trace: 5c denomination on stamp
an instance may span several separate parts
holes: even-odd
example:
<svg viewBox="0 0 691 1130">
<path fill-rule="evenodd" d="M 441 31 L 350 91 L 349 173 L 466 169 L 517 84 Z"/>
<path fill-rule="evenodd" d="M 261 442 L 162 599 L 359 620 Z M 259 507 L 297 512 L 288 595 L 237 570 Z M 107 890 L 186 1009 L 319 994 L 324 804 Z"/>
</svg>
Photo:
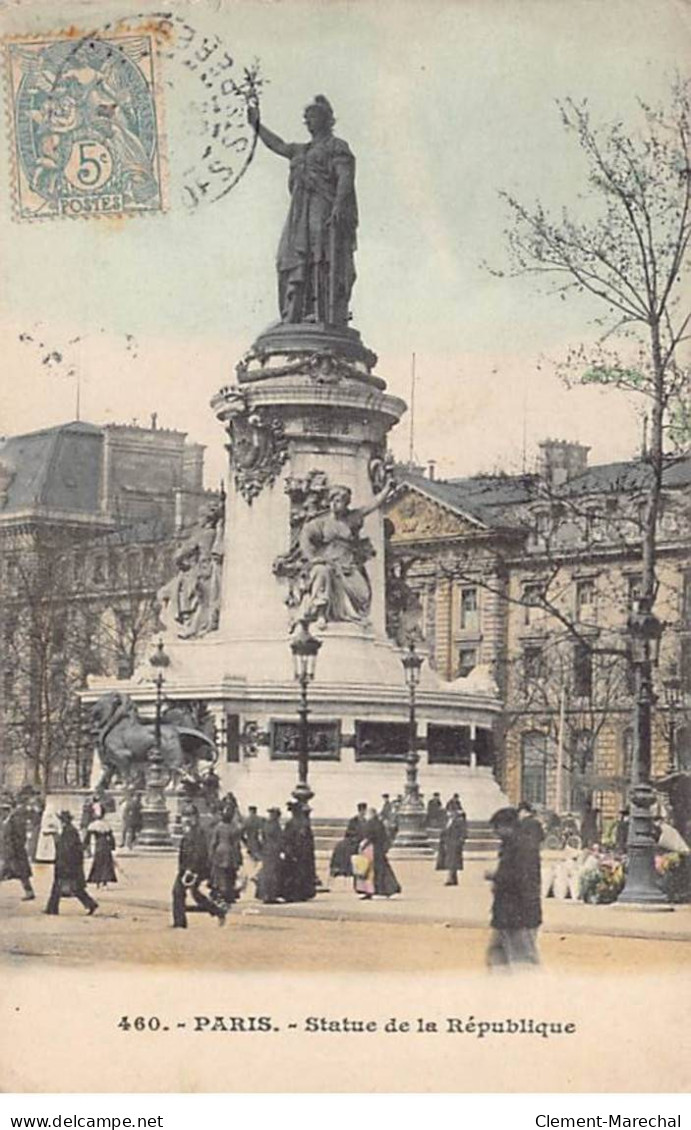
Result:
<svg viewBox="0 0 691 1130">
<path fill-rule="evenodd" d="M 156 100 L 155 41 L 150 34 L 126 34 L 76 40 L 68 34 L 41 40 L 15 40 L 7 44 L 10 87 L 15 200 L 17 216 L 22 219 L 59 215 L 132 214 L 162 211 L 164 204 L 161 145 Z"/>
</svg>

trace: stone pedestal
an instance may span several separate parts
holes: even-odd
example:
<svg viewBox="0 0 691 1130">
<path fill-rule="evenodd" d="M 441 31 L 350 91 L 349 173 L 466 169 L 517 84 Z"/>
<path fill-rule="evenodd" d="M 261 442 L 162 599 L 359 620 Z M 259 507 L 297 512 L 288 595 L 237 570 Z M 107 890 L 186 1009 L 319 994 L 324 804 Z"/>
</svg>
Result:
<svg viewBox="0 0 691 1130">
<path fill-rule="evenodd" d="M 228 434 L 229 466 L 226 503 L 221 608 L 218 629 L 198 639 L 178 639 L 170 632 L 164 643 L 171 662 L 166 674 L 166 694 L 171 699 L 205 700 L 214 715 L 226 718 L 228 738 L 218 769 L 224 790 L 233 790 L 241 805 L 283 805 L 296 784 L 297 760 L 276 749 L 277 733 L 298 720 L 299 690 L 294 681 L 290 637 L 300 598 L 292 571 L 299 522 L 311 505 L 327 510 L 329 487 L 347 486 L 353 510 L 369 507 L 386 482 L 386 436 L 405 411 L 405 402 L 387 393 L 384 380 L 374 373 L 376 358 L 354 330 L 312 325 L 278 325 L 264 332 L 236 369 L 236 380 L 217 394 L 211 405 Z M 395 796 L 403 787 L 404 767 L 399 756 L 368 758 L 355 746 L 364 723 L 407 724 L 408 698 L 399 648 L 386 636 L 384 530 L 380 508 L 365 516 L 361 533 L 373 550 L 365 565 L 371 589 L 371 605 L 366 619 L 311 624 L 322 644 L 310 693 L 310 726 L 322 723 L 334 734 L 334 749 L 310 758 L 309 781 L 315 795 L 310 805 L 316 818 L 349 816 L 362 799 L 379 808 L 383 791 Z M 417 693 L 418 720 L 423 734 L 429 724 L 492 726 L 502 707 L 493 689 L 442 681 L 426 663 Z M 476 789 L 464 788 L 461 771 L 451 766 L 428 767 L 423 754 L 419 786 L 424 795 L 435 789 L 461 792 L 469 818 L 483 820 L 506 801 L 490 773 L 481 774 Z M 143 674 L 119 686 L 147 710 L 154 695 Z M 111 688 L 92 679 L 90 697 Z"/>
<path fill-rule="evenodd" d="M 142 801 L 142 828 L 136 842 L 138 850 L 169 850 L 173 845 L 169 830 L 169 815 L 166 802 L 165 789 L 167 781 L 167 775 L 160 756 L 151 758 L 147 771 L 146 789 Z"/>
</svg>

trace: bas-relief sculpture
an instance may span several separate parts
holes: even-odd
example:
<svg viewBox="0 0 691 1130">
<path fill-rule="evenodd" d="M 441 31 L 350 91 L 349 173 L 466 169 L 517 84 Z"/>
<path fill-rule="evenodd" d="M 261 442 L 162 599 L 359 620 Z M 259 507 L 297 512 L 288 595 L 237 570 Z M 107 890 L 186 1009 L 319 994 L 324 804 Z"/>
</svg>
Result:
<svg viewBox="0 0 691 1130">
<path fill-rule="evenodd" d="M 277 252 L 278 299 L 281 321 L 289 323 L 318 323 L 346 327 L 349 319 L 349 303 L 355 276 L 354 256 L 358 215 L 355 187 L 355 159 L 347 143 L 333 135 L 335 120 L 331 106 L 324 96 L 318 95 L 304 112 L 304 120 L 312 140 L 306 143 L 288 143 L 261 124 L 257 108 L 253 106 L 248 109 L 249 121 L 267 148 L 290 162 L 288 184 L 291 202 Z"/>
<path fill-rule="evenodd" d="M 175 554 L 176 575 L 159 590 L 157 596 L 160 620 L 165 631 L 182 639 L 199 638 L 217 629 L 220 615 L 222 568 L 224 551 L 224 499 L 207 507 L 197 527 Z"/>
<path fill-rule="evenodd" d="M 288 478 L 285 488 L 291 499 L 291 549 L 274 563 L 274 573 L 289 580 L 289 590 L 286 604 L 296 611 L 296 619 L 306 619 L 324 627 L 331 622 L 367 623 L 372 602 L 372 590 L 365 564 L 375 554 L 370 539 L 360 536 L 365 517 L 381 507 L 390 494 L 392 483 L 388 480 L 369 505 L 358 508 L 351 507 L 352 493 L 347 486 L 338 485 L 330 486 L 326 474 L 314 469 L 304 479 Z"/>
<path fill-rule="evenodd" d="M 103 772 L 99 787 L 107 788 L 116 775 L 124 785 L 143 774 L 156 745 L 154 724 L 142 721 L 130 696 L 121 692 L 108 692 L 100 697 L 92 708 L 91 717 Z M 197 727 L 191 713 L 182 712 L 178 705 L 162 715 L 160 731 L 160 751 L 164 766 L 174 778 L 182 773 L 196 773 L 196 759 L 215 760 L 216 752 L 215 745 L 209 736 Z"/>
</svg>

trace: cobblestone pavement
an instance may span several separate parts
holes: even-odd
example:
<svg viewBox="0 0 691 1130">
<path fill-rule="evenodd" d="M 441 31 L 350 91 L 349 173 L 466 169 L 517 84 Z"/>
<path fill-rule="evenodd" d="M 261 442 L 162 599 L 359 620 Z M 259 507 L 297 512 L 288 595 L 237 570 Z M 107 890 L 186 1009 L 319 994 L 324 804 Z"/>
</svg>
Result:
<svg viewBox="0 0 691 1130">
<path fill-rule="evenodd" d="M 48 865 L 36 865 L 37 901 L 22 903 L 19 883 L 0 884 L 0 959 L 5 967 L 34 961 L 82 966 L 86 963 L 142 963 L 163 966 L 194 965 L 208 968 L 272 970 L 338 970 L 482 969 L 491 895 L 483 874 L 491 862 L 486 859 L 470 859 L 457 888 L 447 888 L 431 863 L 419 860 L 394 862 L 404 893 L 393 900 L 359 901 L 346 881 L 338 880 L 309 904 L 264 907 L 246 892 L 222 930 L 208 915 L 190 914 L 188 931 L 171 929 L 169 893 L 175 869 L 174 856 L 147 856 L 123 853 L 118 859 L 120 883 L 104 892 L 95 892 L 101 906 L 91 919 L 74 900 L 64 900 L 59 919 L 42 915 L 53 869 Z M 691 913 L 689 906 L 661 912 L 545 900 L 541 950 L 545 966 L 577 972 L 651 970 L 688 965 Z"/>
</svg>

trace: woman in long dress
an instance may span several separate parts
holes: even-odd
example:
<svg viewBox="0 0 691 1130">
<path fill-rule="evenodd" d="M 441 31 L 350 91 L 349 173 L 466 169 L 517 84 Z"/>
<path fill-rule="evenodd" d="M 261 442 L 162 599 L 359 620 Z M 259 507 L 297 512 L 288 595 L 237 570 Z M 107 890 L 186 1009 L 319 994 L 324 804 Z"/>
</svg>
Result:
<svg viewBox="0 0 691 1130">
<path fill-rule="evenodd" d="M 263 827 L 261 847 L 261 866 L 256 877 L 256 898 L 267 904 L 275 903 L 280 898 L 282 883 L 282 853 L 283 833 L 280 821 L 280 809 L 271 807 L 268 811 L 268 818 Z"/>
<path fill-rule="evenodd" d="M 375 895 L 390 897 L 401 892 L 401 887 L 389 862 L 386 853 L 389 846 L 389 838 L 384 824 L 374 809 L 369 809 L 364 838 L 361 843 L 358 854 L 368 860 L 370 865 L 362 875 L 356 874 L 354 885 L 357 893 L 364 899 L 370 899 Z"/>
<path fill-rule="evenodd" d="M 109 883 L 118 883 L 113 855 L 116 846 L 113 832 L 110 825 L 105 817 L 99 816 L 89 824 L 86 831 L 86 842 L 91 846 L 93 858 L 92 864 L 86 883 L 92 883 L 99 887 L 104 887 Z"/>
</svg>

